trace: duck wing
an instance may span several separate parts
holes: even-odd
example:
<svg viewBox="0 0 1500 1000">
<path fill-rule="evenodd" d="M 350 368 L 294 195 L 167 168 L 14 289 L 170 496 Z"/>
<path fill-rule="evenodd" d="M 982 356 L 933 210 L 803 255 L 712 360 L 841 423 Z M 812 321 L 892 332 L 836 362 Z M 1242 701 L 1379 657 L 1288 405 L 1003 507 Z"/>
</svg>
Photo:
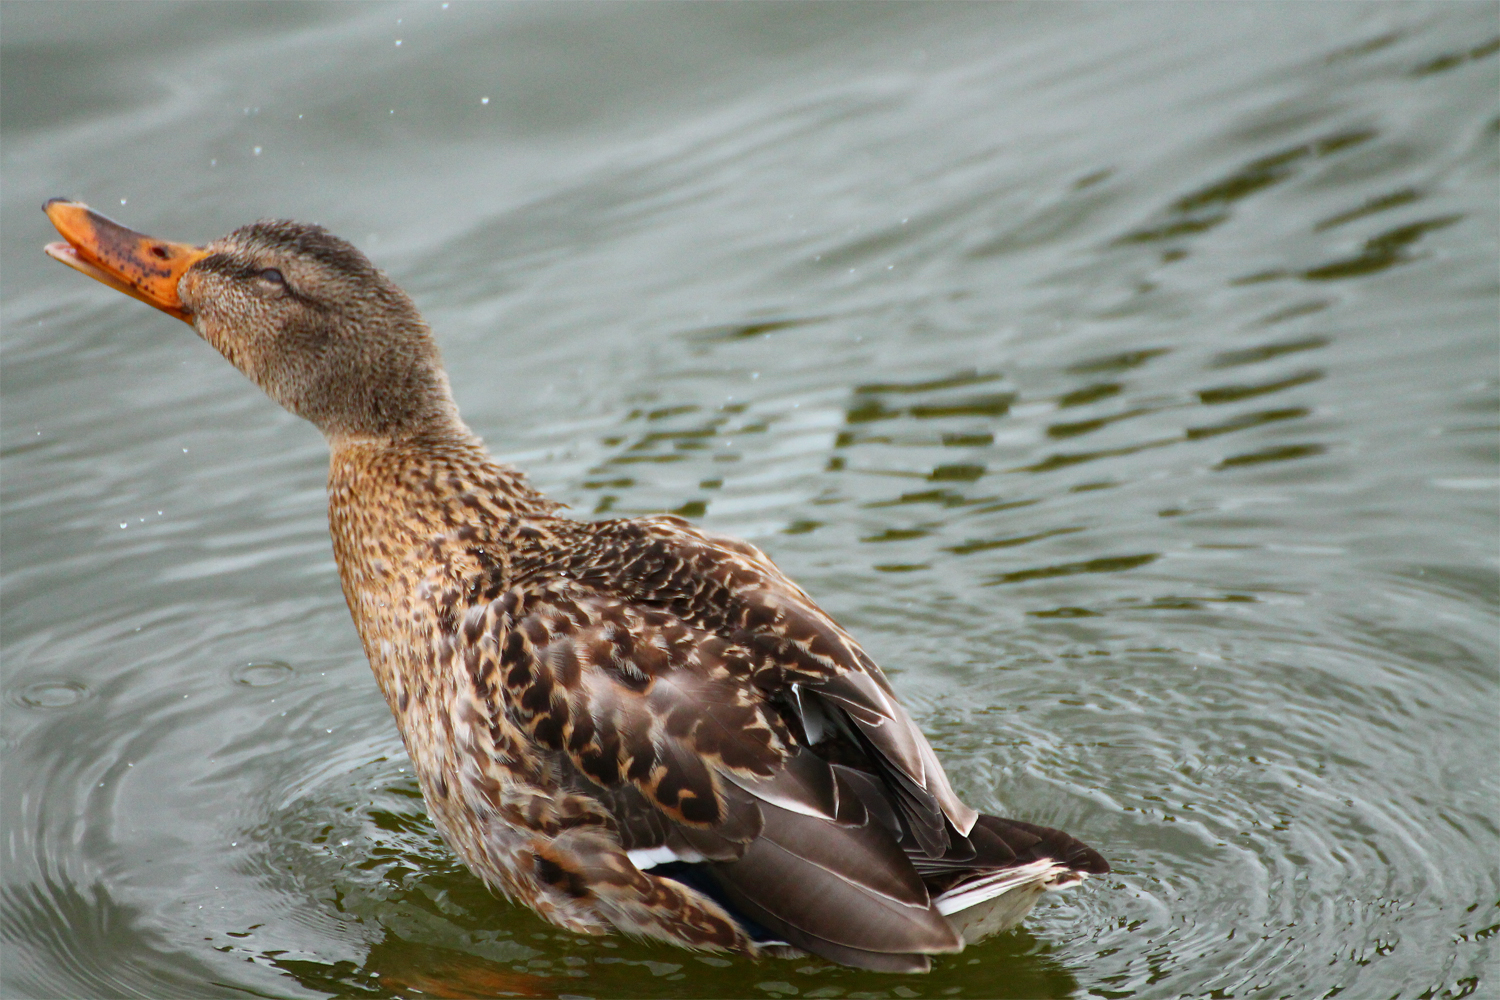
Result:
<svg viewBox="0 0 1500 1000">
<path fill-rule="evenodd" d="M 944 919 L 888 824 L 866 807 L 860 793 L 826 761 L 797 742 L 761 683 L 770 669 L 766 652 L 693 626 L 665 607 L 598 591 L 594 581 L 569 576 L 513 589 L 477 611 L 465 624 L 470 647 L 489 652 L 508 717 L 539 747 L 565 763 L 563 785 L 592 796 L 611 811 L 621 846 L 637 868 L 660 872 L 708 895 L 766 940 L 779 940 L 851 964 L 894 969 L 926 968 L 926 953 L 959 950 L 963 943 Z M 569 857 L 552 853 L 557 881 L 569 877 Z M 580 866 L 579 886 L 598 865 Z"/>
<path fill-rule="evenodd" d="M 884 674 L 853 639 L 755 547 L 742 541 L 704 532 L 673 516 L 588 523 L 588 534 L 571 548 L 565 567 L 569 576 L 602 592 L 618 595 L 638 607 L 667 610 L 681 622 L 726 640 L 751 653 L 754 685 L 769 697 L 787 703 L 811 743 L 826 735 L 844 735 L 885 778 L 914 839 L 928 856 L 942 857 L 971 830 L 978 813 L 957 798 L 930 744 L 897 700 Z"/>
</svg>

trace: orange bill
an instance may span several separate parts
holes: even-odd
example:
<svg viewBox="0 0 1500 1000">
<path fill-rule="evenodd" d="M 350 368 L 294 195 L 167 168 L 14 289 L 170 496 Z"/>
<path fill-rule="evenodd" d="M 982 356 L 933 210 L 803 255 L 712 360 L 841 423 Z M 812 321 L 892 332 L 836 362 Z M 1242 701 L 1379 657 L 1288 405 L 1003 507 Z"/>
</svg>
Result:
<svg viewBox="0 0 1500 1000">
<path fill-rule="evenodd" d="M 78 202 L 54 197 L 45 204 L 44 210 L 65 241 L 46 244 L 45 253 L 111 287 L 148 303 L 186 322 L 191 322 L 191 314 L 179 298 L 178 283 L 184 273 L 195 263 L 208 255 L 208 251 L 199 247 L 156 239 L 126 228 Z"/>
</svg>

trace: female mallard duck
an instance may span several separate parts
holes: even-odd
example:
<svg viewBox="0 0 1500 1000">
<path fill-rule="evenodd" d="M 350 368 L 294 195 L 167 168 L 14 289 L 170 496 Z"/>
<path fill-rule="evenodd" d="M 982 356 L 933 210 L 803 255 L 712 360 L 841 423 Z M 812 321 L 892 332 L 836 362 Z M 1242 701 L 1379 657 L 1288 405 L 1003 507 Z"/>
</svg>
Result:
<svg viewBox="0 0 1500 1000">
<path fill-rule="evenodd" d="M 395 718 L 436 826 L 465 863 L 488 884 L 565 929 L 591 935 L 616 930 L 690 947 L 750 954 L 801 949 L 853 967 L 924 972 L 930 958 L 1022 920 L 1040 894 L 1110 870 L 1104 857 L 1064 832 L 978 813 L 958 799 L 930 746 L 861 647 L 755 547 L 666 516 L 584 522 L 568 519 L 516 471 L 496 463 L 458 415 L 436 345 L 412 301 L 356 249 L 317 226 L 287 221 L 258 221 L 201 248 L 146 238 L 76 203 L 54 199 L 44 209 L 66 241 L 47 245 L 50 256 L 183 320 L 277 402 L 318 426 L 330 445 L 329 519 L 343 590 L 373 672 Z"/>
</svg>

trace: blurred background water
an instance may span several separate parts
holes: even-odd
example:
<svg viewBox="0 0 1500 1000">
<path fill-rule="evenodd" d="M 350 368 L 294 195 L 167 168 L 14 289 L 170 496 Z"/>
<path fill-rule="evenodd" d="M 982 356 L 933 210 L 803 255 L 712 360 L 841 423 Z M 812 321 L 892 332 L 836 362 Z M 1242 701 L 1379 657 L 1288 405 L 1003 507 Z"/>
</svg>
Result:
<svg viewBox="0 0 1500 1000">
<path fill-rule="evenodd" d="M 1497 541 L 1499 9 L 1495 4 L 756 5 L 231 3 L 0 5 L 3 467 L 4 996 L 169 996 L 1436 997 L 1495 995 L 1497 986 Z M 886 977 L 806 961 L 750 963 L 640 943 L 572 937 L 489 895 L 437 841 L 342 604 L 326 532 L 321 437 L 265 399 L 183 326 L 43 258 L 45 197 L 76 196 L 150 234 L 199 243 L 261 216 L 317 220 L 359 244 L 417 298 L 441 340 L 465 417 L 495 450 L 584 517 L 668 510 L 761 545 L 882 661 L 971 804 L 1073 831 L 1114 860 L 1115 873 L 1044 902 L 1022 929 L 941 960 L 929 977 Z"/>
</svg>

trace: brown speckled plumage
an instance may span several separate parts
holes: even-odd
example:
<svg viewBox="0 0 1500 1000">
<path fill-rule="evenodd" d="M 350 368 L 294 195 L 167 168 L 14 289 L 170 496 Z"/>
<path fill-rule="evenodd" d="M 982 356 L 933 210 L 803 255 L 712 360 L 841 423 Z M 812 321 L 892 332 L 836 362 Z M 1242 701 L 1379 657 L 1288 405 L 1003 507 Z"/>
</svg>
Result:
<svg viewBox="0 0 1500 1000">
<path fill-rule="evenodd" d="M 584 523 L 566 517 L 517 472 L 496 463 L 458 418 L 434 343 L 410 300 L 352 247 L 313 226 L 275 221 L 248 226 L 202 249 L 171 291 L 153 293 L 281 403 L 317 424 L 330 441 L 329 520 L 344 593 L 377 681 L 398 724 L 432 816 L 449 844 L 485 882 L 563 928 L 590 935 L 621 931 L 697 948 L 748 953 L 793 947 L 866 968 L 914 972 L 971 936 L 1019 921 L 1039 893 L 1109 869 L 1098 854 L 1062 832 L 977 814 L 957 798 L 929 744 L 860 646 L 752 545 L 702 531 L 672 515 Z"/>
</svg>

